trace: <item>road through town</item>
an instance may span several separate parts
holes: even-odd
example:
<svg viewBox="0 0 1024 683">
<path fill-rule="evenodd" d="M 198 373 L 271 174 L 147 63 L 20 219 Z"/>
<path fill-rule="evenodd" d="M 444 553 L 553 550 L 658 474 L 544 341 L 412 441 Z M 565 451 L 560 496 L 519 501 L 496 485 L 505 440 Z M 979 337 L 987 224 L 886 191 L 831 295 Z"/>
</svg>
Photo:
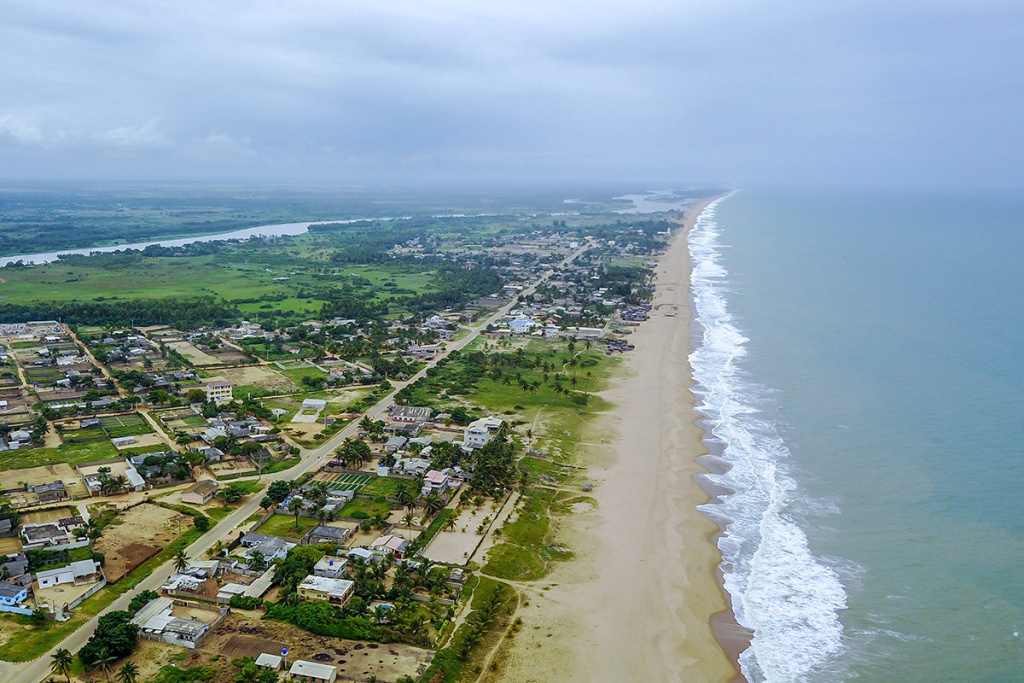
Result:
<svg viewBox="0 0 1024 683">
<path fill-rule="evenodd" d="M 51 675 L 51 655 L 59 648 L 65 648 L 75 653 L 84 645 L 95 630 L 99 616 L 114 610 L 124 610 L 136 592 L 144 590 L 157 590 L 173 572 L 173 562 L 169 561 L 158 568 L 132 591 L 120 597 L 98 615 L 86 623 L 45 654 L 34 660 L 20 663 L 0 662 L 0 674 L 4 683 L 38 683 Z M 508 314 L 523 296 L 530 295 L 554 273 L 550 269 L 511 300 L 497 310 L 484 322 L 471 330 L 467 336 L 457 341 L 447 342 L 445 350 L 415 375 L 404 381 L 392 383 L 393 391 L 365 413 L 372 419 L 378 419 L 387 412 L 399 390 L 423 377 L 430 368 L 445 356 L 470 344 L 488 326 Z M 307 472 L 316 470 L 331 457 L 334 450 L 347 438 L 357 433 L 359 420 L 355 420 L 319 447 L 302 451 L 300 463 L 287 470 L 263 477 L 267 480 L 293 479 Z M 202 558 L 207 550 L 258 511 L 261 497 L 255 494 L 251 499 L 219 522 L 186 550 L 189 559 Z M 564 268 L 592 246 L 591 241 L 570 254 L 559 264 L 559 268 Z"/>
</svg>

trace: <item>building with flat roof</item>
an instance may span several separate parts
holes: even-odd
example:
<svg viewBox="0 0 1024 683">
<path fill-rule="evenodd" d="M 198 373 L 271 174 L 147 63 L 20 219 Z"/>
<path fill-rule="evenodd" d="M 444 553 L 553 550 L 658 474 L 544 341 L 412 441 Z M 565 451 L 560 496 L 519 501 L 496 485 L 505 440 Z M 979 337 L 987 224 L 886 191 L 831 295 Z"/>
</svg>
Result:
<svg viewBox="0 0 1024 683">
<path fill-rule="evenodd" d="M 340 578 L 345 575 L 345 570 L 348 563 L 348 559 L 328 555 L 324 555 L 316 564 L 313 571 L 314 575 L 320 577 L 336 579 Z"/>
<path fill-rule="evenodd" d="M 233 387 L 232 382 L 222 381 L 208 383 L 205 387 L 207 401 L 213 401 L 218 403 L 231 401 L 233 397 L 232 392 Z"/>
<path fill-rule="evenodd" d="M 309 575 L 297 586 L 297 592 L 300 598 L 307 602 L 324 601 L 343 608 L 354 593 L 354 582 L 347 580 L 330 578 L 313 575 Z"/>
</svg>

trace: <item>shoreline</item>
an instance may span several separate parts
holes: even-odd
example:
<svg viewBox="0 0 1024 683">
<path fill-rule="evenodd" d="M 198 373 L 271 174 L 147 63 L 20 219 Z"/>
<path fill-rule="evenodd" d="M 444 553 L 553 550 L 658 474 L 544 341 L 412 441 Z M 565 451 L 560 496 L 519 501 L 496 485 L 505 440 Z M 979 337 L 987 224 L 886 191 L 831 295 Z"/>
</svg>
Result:
<svg viewBox="0 0 1024 683">
<path fill-rule="evenodd" d="M 588 476 L 594 483 L 595 510 L 556 517 L 559 535 L 578 556 L 526 591 L 528 601 L 521 611 L 525 626 L 509 651 L 502 681 L 702 681 L 728 683 L 742 680 L 736 658 L 747 642 L 736 638 L 736 625 L 720 578 L 721 555 L 715 540 L 721 529 L 697 508 L 713 499 L 698 483 L 697 475 L 708 471 L 698 460 L 706 453 L 690 368 L 691 326 L 688 232 L 703 209 L 716 198 L 708 198 L 690 206 L 655 271 L 655 292 L 650 319 L 637 328 L 630 341 L 638 347 L 623 363 L 623 372 L 602 395 L 614 407 L 587 426 Z"/>
</svg>

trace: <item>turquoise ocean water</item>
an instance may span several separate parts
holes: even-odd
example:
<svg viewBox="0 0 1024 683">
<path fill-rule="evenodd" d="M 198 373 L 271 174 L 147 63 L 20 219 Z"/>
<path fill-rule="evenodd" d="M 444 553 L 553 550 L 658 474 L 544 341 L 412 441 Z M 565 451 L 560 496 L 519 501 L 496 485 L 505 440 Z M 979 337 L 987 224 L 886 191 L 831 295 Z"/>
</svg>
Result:
<svg viewBox="0 0 1024 683">
<path fill-rule="evenodd" d="M 751 646 L 740 659 L 749 681 L 856 681 L 861 682 L 1024 681 L 1024 195 L 1009 193 L 827 194 L 742 191 L 726 199 L 705 214 L 690 236 L 696 328 L 692 362 L 708 433 L 710 480 L 735 492 L 704 510 L 727 526 L 721 540 L 726 581 L 739 621 L 755 631 Z"/>
</svg>

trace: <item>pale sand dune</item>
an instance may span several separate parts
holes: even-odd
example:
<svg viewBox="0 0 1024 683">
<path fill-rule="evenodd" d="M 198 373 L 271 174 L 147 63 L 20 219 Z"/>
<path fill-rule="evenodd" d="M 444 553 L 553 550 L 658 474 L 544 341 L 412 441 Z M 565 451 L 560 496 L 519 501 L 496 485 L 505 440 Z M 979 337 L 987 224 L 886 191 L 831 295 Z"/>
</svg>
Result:
<svg viewBox="0 0 1024 683">
<path fill-rule="evenodd" d="M 727 608 L 714 572 L 721 557 L 711 537 L 718 529 L 694 507 L 709 499 L 692 477 L 703 470 L 695 461 L 705 451 L 696 422 L 688 362 L 690 339 L 688 290 L 689 265 L 684 232 L 680 232 L 659 265 L 653 316 L 630 338 L 637 347 L 626 363 L 626 374 L 606 396 L 618 408 L 595 429 L 610 433 L 609 448 L 594 448 L 590 476 L 595 482 L 599 509 L 561 519 L 559 536 L 579 554 L 534 588 L 525 589 L 531 603 L 519 612 L 525 622 L 508 655 L 500 680 L 521 682 L 564 681 L 610 682 L 647 681 L 727 682 L 737 676 L 736 670 L 714 638 L 710 624 L 713 615 Z M 687 230 L 704 204 L 686 215 Z"/>
</svg>

